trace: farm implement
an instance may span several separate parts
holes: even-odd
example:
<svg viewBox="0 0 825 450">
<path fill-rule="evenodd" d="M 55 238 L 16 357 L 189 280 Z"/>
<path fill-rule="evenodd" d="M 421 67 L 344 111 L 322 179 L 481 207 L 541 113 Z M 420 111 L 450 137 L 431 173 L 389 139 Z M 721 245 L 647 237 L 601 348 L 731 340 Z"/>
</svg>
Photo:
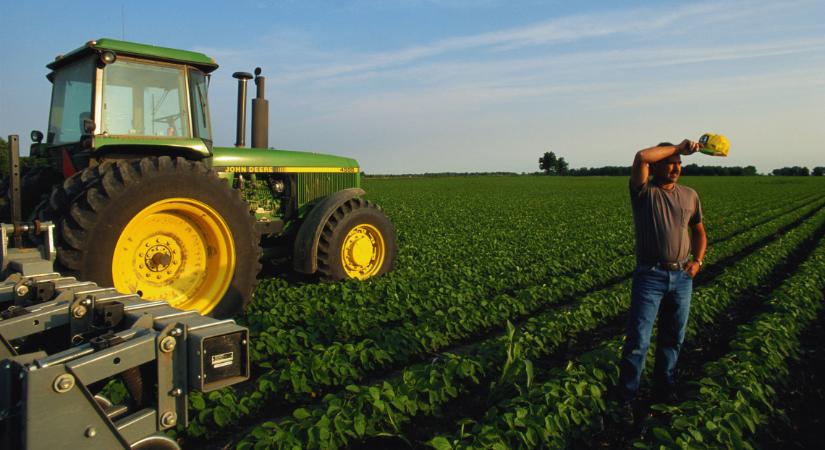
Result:
<svg viewBox="0 0 825 450">
<path fill-rule="evenodd" d="M 0 449 L 86 448 L 91 449 L 176 449 L 180 446 L 163 432 L 189 422 L 187 400 L 191 391 L 207 392 L 246 380 L 249 376 L 248 330 L 231 320 L 220 320 L 176 308 L 163 301 L 145 301 L 135 294 L 125 294 L 114 289 L 54 273 L 51 266 L 56 254 L 52 245 L 54 226 L 50 223 L 0 225 L 2 233 L 2 269 L 7 278 L 0 285 Z M 128 392 L 121 401 L 113 401 L 110 382 L 118 378 Z M 8 242 L 25 238 L 40 241 L 39 249 L 10 247 Z"/>
<path fill-rule="evenodd" d="M 232 75 L 239 81 L 236 147 L 213 146 L 207 91 L 211 74 L 219 66 L 205 54 L 101 38 L 59 57 L 47 65 L 53 89 L 47 134 L 33 130 L 30 156 L 21 168 L 13 155 L 12 170 L 22 177 L 19 185 L 8 184 L 9 196 L 0 201 L 0 217 L 13 223 L 53 221 L 57 265 L 69 274 L 152 300 L 164 300 L 172 306 L 220 318 L 234 317 L 250 303 L 263 258 L 289 260 L 296 272 L 314 275 L 325 281 L 352 279 L 364 280 L 391 271 L 395 261 L 396 239 L 393 225 L 378 206 L 362 198 L 359 164 L 351 158 L 268 148 L 268 102 L 264 96 L 266 81 L 258 67 L 254 74 L 239 71 Z M 257 89 L 251 116 L 252 148 L 245 147 L 247 83 L 253 79 Z M 15 156 L 19 145 L 17 135 L 8 139 Z M 14 211 L 9 209 L 11 195 L 21 195 Z"/>
</svg>

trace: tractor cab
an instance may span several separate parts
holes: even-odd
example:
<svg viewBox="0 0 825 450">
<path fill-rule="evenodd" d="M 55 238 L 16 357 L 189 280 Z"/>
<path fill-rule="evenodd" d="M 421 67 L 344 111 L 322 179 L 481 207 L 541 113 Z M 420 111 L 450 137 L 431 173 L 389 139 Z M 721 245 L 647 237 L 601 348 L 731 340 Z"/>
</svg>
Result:
<svg viewBox="0 0 825 450">
<path fill-rule="evenodd" d="M 48 66 L 52 71 L 47 77 L 53 84 L 49 122 L 44 149 L 66 150 L 75 168 L 85 167 L 92 152 L 152 154 L 152 147 L 162 147 L 167 155 L 171 147 L 196 158 L 210 155 L 212 139 L 207 96 L 208 74 L 218 67 L 211 58 L 198 53 L 106 39 L 89 42 L 84 46 L 64 56 L 60 56 Z"/>
</svg>

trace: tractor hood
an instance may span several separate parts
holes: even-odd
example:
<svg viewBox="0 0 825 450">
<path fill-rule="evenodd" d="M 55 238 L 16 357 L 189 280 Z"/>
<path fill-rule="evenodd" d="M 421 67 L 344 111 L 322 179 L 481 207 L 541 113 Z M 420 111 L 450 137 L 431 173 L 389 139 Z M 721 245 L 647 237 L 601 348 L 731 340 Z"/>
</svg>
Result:
<svg viewBox="0 0 825 450">
<path fill-rule="evenodd" d="M 338 156 L 315 153 L 284 150 L 235 147 L 213 147 L 213 154 L 212 165 L 217 171 L 251 173 L 356 173 L 360 171 L 356 160 Z"/>
</svg>

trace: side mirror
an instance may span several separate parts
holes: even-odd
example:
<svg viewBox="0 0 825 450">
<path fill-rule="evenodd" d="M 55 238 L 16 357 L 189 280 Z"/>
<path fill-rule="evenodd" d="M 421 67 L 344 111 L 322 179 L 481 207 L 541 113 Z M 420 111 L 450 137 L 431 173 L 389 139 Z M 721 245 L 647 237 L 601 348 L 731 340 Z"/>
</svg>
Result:
<svg viewBox="0 0 825 450">
<path fill-rule="evenodd" d="M 83 119 L 82 123 L 83 129 L 86 135 L 92 135 L 96 129 L 96 125 L 94 121 L 90 119 Z"/>
<path fill-rule="evenodd" d="M 42 132 L 38 130 L 35 130 L 31 132 L 30 137 L 32 142 L 39 144 L 42 142 L 44 136 Z"/>
<path fill-rule="evenodd" d="M 81 141 L 81 147 L 85 149 L 90 149 L 93 144 L 93 134 L 96 128 L 96 124 L 93 120 L 85 117 L 82 121 L 82 127 L 84 131 Z"/>
</svg>

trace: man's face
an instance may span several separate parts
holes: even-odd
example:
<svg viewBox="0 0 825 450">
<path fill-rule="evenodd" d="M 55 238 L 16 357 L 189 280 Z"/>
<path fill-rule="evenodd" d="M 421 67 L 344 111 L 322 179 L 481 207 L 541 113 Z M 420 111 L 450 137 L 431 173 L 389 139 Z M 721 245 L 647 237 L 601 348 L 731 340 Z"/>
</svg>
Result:
<svg viewBox="0 0 825 450">
<path fill-rule="evenodd" d="M 680 177 L 681 169 L 681 159 L 680 155 L 673 155 L 665 159 L 652 164 L 651 170 L 654 178 L 654 183 L 663 184 L 676 183 Z"/>
</svg>

